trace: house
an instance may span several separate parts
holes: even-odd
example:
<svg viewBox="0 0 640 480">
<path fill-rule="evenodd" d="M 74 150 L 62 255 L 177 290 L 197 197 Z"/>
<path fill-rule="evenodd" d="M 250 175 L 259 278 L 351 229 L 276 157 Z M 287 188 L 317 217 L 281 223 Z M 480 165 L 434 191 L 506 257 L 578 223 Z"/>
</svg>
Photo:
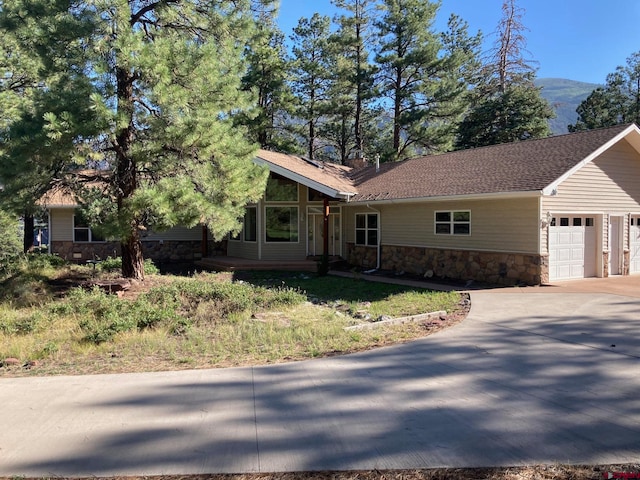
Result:
<svg viewBox="0 0 640 480">
<path fill-rule="evenodd" d="M 535 285 L 563 279 L 640 273 L 640 129 L 634 124 L 429 156 L 376 166 L 362 163 L 346 166 L 308 160 L 300 157 L 261 150 L 254 161 L 269 167 L 271 174 L 263 200 L 246 208 L 243 231 L 227 241 L 227 257 L 276 262 L 305 259 L 325 254 L 345 259 L 349 264 L 367 269 L 391 270 L 425 276 L 488 282 L 506 285 L 522 284 Z M 72 211 L 62 212 L 63 206 L 50 206 L 52 251 L 63 232 L 69 249 L 88 240 L 81 224 L 77 225 Z M 205 243 L 198 230 L 163 234 L 165 242 L 194 242 L 187 248 L 195 259 Z"/>
</svg>

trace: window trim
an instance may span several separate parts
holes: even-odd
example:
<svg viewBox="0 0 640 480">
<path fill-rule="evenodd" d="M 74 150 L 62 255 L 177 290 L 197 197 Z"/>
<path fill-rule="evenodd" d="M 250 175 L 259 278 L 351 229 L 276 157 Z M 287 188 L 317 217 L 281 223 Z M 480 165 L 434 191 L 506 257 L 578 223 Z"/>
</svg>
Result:
<svg viewBox="0 0 640 480">
<path fill-rule="evenodd" d="M 359 246 L 374 247 L 378 247 L 380 243 L 380 216 L 379 212 L 361 212 L 359 213 L 355 213 L 354 222 L 354 230 L 355 236 L 354 241 L 354 245 Z M 369 216 L 376 217 L 376 227 L 369 227 Z M 369 243 L 370 233 L 374 231 L 376 234 L 376 243 Z M 364 223 L 364 227 L 358 227 L 358 217 L 363 215 L 365 219 Z M 364 243 L 358 243 L 358 232 L 364 232 Z"/>
<path fill-rule="evenodd" d="M 242 238 L 243 242 L 250 243 L 256 243 L 258 240 L 258 230 L 257 225 L 258 221 L 257 216 L 257 206 L 246 206 L 245 209 L 245 214 L 243 218 L 243 227 Z M 253 233 L 253 239 L 247 239 L 247 214 L 249 210 L 253 210 L 254 214 Z"/>
<path fill-rule="evenodd" d="M 76 219 L 79 215 L 78 211 L 74 211 L 72 219 L 72 231 L 73 243 L 81 243 L 85 244 L 90 243 L 104 243 L 108 241 L 105 239 L 93 239 L 94 235 L 92 230 L 88 223 L 84 226 L 76 226 Z M 77 230 L 87 231 L 87 236 L 88 240 L 76 240 L 76 232 Z"/>
<path fill-rule="evenodd" d="M 434 235 L 441 236 L 471 236 L 471 210 L 469 209 L 459 210 L 438 210 L 434 211 Z M 462 232 L 456 232 L 456 225 L 464 225 L 468 226 L 468 232 L 460 233 Z M 455 220 L 456 214 L 462 214 L 468 214 L 468 220 Z M 449 221 L 438 220 L 438 214 L 443 214 L 445 213 L 449 215 Z M 448 225 L 448 233 L 438 232 L 438 225 L 439 226 Z"/>
</svg>

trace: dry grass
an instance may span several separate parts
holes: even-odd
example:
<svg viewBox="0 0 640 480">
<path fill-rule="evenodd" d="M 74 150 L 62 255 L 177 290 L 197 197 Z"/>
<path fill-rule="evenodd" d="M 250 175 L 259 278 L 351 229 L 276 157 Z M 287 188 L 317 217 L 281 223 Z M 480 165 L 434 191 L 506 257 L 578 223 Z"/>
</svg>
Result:
<svg viewBox="0 0 640 480">
<path fill-rule="evenodd" d="M 202 475 L 109 477 L 109 480 L 596 480 L 606 478 L 640 478 L 640 464 L 631 465 L 603 465 L 595 466 L 573 465 L 547 465 L 489 468 L 468 468 L 464 469 L 450 468 L 412 470 L 364 471 L 346 471 L 267 473 L 245 474 L 224 474 Z M 98 480 L 105 477 L 91 477 L 83 480 Z M 0 477 L 0 480 L 18 480 L 15 478 L 9 479 Z"/>
</svg>

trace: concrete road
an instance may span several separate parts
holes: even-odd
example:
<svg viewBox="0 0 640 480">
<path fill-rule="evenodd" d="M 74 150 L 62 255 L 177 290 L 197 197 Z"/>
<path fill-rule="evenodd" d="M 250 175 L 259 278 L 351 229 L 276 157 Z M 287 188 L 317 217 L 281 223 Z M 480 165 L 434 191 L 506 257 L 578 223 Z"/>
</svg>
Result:
<svg viewBox="0 0 640 480">
<path fill-rule="evenodd" d="M 266 367 L 142 374 L 0 379 L 0 476 L 88 476 L 250 472 L 492 466 L 540 463 L 636 463 L 640 455 L 640 299 L 621 295 L 585 293 L 548 293 L 554 289 L 505 293 L 490 291 L 472 292 L 472 310 L 466 322 L 420 341 L 355 355 Z"/>
</svg>

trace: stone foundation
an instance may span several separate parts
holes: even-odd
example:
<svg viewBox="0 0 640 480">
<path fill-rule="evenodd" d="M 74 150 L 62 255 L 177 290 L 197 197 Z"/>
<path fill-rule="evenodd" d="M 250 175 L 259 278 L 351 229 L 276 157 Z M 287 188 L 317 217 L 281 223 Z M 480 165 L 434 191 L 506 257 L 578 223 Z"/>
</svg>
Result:
<svg viewBox="0 0 640 480">
<path fill-rule="evenodd" d="M 142 241 L 143 256 L 157 262 L 184 262 L 198 260 L 202 257 L 201 241 Z M 112 242 L 76 243 L 68 241 L 51 241 L 51 252 L 71 262 L 84 263 L 89 260 L 120 256 L 120 242 Z"/>
<path fill-rule="evenodd" d="M 411 274 L 453 279 L 466 281 L 470 280 L 508 286 L 520 284 L 537 285 L 548 283 L 549 278 L 548 257 L 540 255 L 439 249 L 422 247 L 404 247 L 383 245 L 381 249 L 380 269 L 384 270 L 403 271 Z M 377 263 L 377 248 L 356 246 L 352 244 L 347 244 L 347 258 L 350 264 L 367 268 L 375 268 Z"/>
</svg>

